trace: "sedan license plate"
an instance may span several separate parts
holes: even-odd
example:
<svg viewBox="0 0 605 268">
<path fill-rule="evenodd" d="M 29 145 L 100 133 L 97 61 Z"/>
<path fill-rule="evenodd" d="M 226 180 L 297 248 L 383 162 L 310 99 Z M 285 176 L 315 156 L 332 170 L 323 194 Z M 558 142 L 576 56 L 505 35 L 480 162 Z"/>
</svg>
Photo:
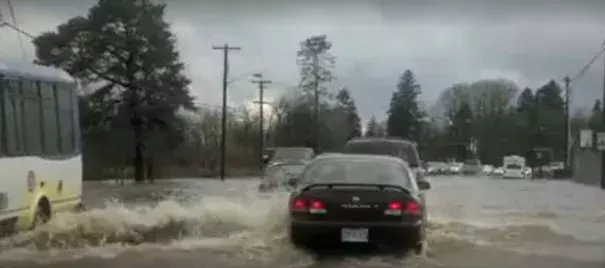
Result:
<svg viewBox="0 0 605 268">
<path fill-rule="evenodd" d="M 344 242 L 360 243 L 364 243 L 368 242 L 368 233 L 369 233 L 367 228 L 360 228 L 356 229 L 345 228 L 341 229 L 341 241 Z"/>
</svg>

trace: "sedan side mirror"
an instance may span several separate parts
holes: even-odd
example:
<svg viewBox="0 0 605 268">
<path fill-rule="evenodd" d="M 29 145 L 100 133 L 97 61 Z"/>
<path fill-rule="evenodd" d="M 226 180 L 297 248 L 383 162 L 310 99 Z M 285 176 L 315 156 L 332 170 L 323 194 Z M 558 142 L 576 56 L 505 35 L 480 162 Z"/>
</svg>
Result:
<svg viewBox="0 0 605 268">
<path fill-rule="evenodd" d="M 431 188 L 431 184 L 427 181 L 423 180 L 419 181 L 418 182 L 418 186 L 420 190 L 427 190 Z"/>
</svg>

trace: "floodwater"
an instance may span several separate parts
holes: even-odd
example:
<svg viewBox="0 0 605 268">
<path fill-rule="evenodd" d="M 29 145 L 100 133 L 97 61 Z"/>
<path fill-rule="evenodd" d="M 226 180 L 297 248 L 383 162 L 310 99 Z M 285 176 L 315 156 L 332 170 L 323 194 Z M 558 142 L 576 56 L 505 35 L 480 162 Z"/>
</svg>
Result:
<svg viewBox="0 0 605 268">
<path fill-rule="evenodd" d="M 427 249 L 424 255 L 401 257 L 378 254 L 343 253 L 327 257 L 320 257 L 292 248 L 288 242 L 285 221 L 287 195 L 278 193 L 260 195 L 256 190 L 258 179 L 230 179 L 224 182 L 205 179 L 191 179 L 160 181 L 150 185 L 118 185 L 112 182 L 85 183 L 85 201 L 91 210 L 78 214 L 69 213 L 58 215 L 48 224 L 32 232 L 20 234 L 0 241 L 0 267 L 84 267 L 88 268 L 157 267 L 314 267 L 507 267 L 556 268 L 605 267 L 605 191 L 564 181 L 540 181 L 504 180 L 487 178 L 437 177 L 430 179 L 434 187 L 427 194 L 430 222 Z"/>
</svg>

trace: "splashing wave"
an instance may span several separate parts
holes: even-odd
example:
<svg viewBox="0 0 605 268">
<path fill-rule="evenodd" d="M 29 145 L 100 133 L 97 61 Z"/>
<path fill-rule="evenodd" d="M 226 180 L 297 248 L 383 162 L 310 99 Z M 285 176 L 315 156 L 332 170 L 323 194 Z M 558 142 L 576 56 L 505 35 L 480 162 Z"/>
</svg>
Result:
<svg viewBox="0 0 605 268">
<path fill-rule="evenodd" d="M 140 205 L 129 207 L 118 202 L 108 202 L 104 207 L 81 213 L 66 213 L 57 215 L 51 222 L 33 231 L 17 235 L 0 241 L 0 260 L 29 258 L 43 254 L 55 255 L 60 254 L 73 256 L 75 251 L 82 255 L 93 255 L 110 257 L 127 250 L 142 250 L 151 248 L 174 249 L 205 248 L 214 250 L 237 251 L 255 258 L 269 256 L 273 253 L 291 249 L 286 236 L 286 196 L 277 194 L 268 198 L 255 198 L 251 200 L 241 200 L 213 197 L 206 197 L 199 201 L 185 204 L 170 200 L 163 201 L 155 205 Z M 561 233 L 551 226 L 542 224 L 512 225 L 500 227 L 479 225 L 472 223 L 432 218 L 429 227 L 428 255 L 448 252 L 461 247 L 468 248 L 490 245 L 516 244 L 530 240 L 539 243 L 556 243 L 577 242 L 578 238 Z"/>
</svg>

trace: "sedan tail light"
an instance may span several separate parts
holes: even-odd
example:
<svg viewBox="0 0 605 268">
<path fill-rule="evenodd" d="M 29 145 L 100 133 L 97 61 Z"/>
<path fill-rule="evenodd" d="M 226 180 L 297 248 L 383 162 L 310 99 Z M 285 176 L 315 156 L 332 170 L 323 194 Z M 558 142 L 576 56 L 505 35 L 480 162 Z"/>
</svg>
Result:
<svg viewBox="0 0 605 268">
<path fill-rule="evenodd" d="M 293 199 L 290 206 L 290 210 L 293 211 L 302 212 L 306 212 L 312 214 L 324 214 L 327 212 L 325 203 L 323 201 L 315 199 L 305 198 L 297 198 Z"/>
<path fill-rule="evenodd" d="M 419 215 L 421 212 L 421 208 L 420 204 L 414 201 L 407 201 L 403 202 L 399 201 L 393 201 L 389 202 L 386 210 L 385 211 L 385 215 L 399 216 L 404 214 L 415 215 Z"/>
<path fill-rule="evenodd" d="M 305 200 L 301 199 L 294 199 L 292 202 L 291 206 L 291 210 L 306 210 L 307 208 L 307 203 Z"/>
</svg>

